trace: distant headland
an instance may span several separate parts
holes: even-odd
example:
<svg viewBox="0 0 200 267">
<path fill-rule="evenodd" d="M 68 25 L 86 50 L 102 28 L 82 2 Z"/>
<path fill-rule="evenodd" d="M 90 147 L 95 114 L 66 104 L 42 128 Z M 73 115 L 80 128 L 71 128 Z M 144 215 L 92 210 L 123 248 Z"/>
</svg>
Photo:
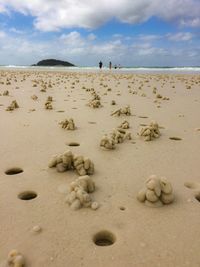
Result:
<svg viewBox="0 0 200 267">
<path fill-rule="evenodd" d="M 42 60 L 37 63 L 38 64 L 34 64 L 31 66 L 63 66 L 68 67 L 75 66 L 75 65 L 69 62 L 60 60 L 52 59 L 44 59 L 46 60 Z"/>
</svg>

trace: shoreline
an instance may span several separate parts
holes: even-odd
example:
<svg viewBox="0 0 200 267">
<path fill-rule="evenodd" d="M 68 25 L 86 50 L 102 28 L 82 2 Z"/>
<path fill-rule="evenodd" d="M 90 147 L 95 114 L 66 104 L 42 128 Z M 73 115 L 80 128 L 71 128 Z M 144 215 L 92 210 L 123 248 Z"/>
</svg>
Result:
<svg viewBox="0 0 200 267">
<path fill-rule="evenodd" d="M 163 67 L 165 68 L 159 67 L 142 67 L 126 68 L 114 69 L 114 67 L 111 71 L 109 68 L 105 67 L 101 70 L 100 71 L 98 67 L 57 67 L 29 66 L 0 66 L 0 71 L 7 70 L 14 70 L 18 71 L 22 70 L 26 71 L 48 71 L 53 72 L 51 71 L 60 72 L 87 72 L 96 73 L 94 72 L 101 73 L 103 72 L 108 73 L 116 73 L 127 74 L 125 73 L 132 74 L 130 73 L 137 74 L 141 74 L 139 73 L 146 74 L 195 74 L 199 75 L 200 73 L 200 67 Z"/>
</svg>

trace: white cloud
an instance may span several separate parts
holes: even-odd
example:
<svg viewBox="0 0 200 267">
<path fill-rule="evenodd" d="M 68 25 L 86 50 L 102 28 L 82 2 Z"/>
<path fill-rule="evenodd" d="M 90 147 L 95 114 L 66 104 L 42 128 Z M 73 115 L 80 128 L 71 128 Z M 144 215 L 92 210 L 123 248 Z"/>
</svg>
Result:
<svg viewBox="0 0 200 267">
<path fill-rule="evenodd" d="M 153 41 L 157 40 L 161 38 L 161 36 L 157 35 L 153 35 L 145 34 L 147 35 L 143 34 L 141 34 L 136 38 L 142 41 L 147 41 L 145 42 Z"/>
<path fill-rule="evenodd" d="M 0 13 L 6 13 L 7 12 L 5 7 L 3 6 L 5 5 L 0 3 Z"/>
<path fill-rule="evenodd" d="M 154 55 L 152 56 L 164 55 L 166 54 L 166 50 L 165 49 L 161 47 L 154 46 L 150 43 L 148 42 L 144 43 L 146 42 L 142 43 L 140 43 L 134 44 L 132 45 L 132 49 L 134 53 L 140 56 L 147 56 Z"/>
<path fill-rule="evenodd" d="M 21 30 L 19 30 L 14 27 L 13 27 L 9 29 L 9 31 L 14 33 L 17 34 L 24 34 L 25 32 Z"/>
<path fill-rule="evenodd" d="M 117 34 L 113 34 L 112 37 L 115 38 L 122 38 L 124 36 L 121 34 L 115 33 Z"/>
<path fill-rule="evenodd" d="M 83 36 L 77 31 L 73 31 L 67 34 L 60 34 L 60 36 L 55 36 L 50 40 L 37 41 L 34 36 L 34 41 L 30 36 L 24 35 L 11 35 L 11 31 L 6 33 L 0 31 L 0 52 L 1 64 L 26 64 L 30 65 L 42 59 L 49 58 L 55 58 L 68 61 L 78 65 L 96 65 L 101 59 L 105 65 L 111 60 L 113 64 L 118 64 L 131 66 L 132 65 L 174 65 L 182 65 L 186 64 L 194 65 L 199 63 L 200 59 L 200 54 L 198 42 L 197 41 L 196 46 L 194 41 L 189 47 L 187 42 L 183 42 L 180 49 L 173 43 L 172 47 L 167 47 L 159 42 L 157 43 L 151 42 L 151 37 L 149 41 L 141 40 L 139 35 L 137 40 L 134 36 L 132 42 L 126 40 L 126 35 L 114 39 L 112 35 L 107 41 L 103 41 L 98 37 L 93 40 L 88 39 L 88 36 Z M 165 40 L 166 36 L 158 36 L 164 40 Z"/>
<path fill-rule="evenodd" d="M 178 32 L 180 33 L 173 34 L 169 34 L 166 36 L 170 41 L 174 41 L 178 42 L 183 41 L 189 41 L 193 39 L 194 36 L 195 35 L 189 32 Z"/>
<path fill-rule="evenodd" d="M 73 31 L 68 34 L 63 34 L 60 36 L 60 40 L 65 44 L 71 47 L 79 45 L 80 46 L 84 45 L 84 41 L 81 36 L 79 32 L 75 31 Z"/>
<path fill-rule="evenodd" d="M 94 41 L 96 39 L 96 35 L 92 33 L 90 33 L 87 37 L 88 40 L 90 41 Z"/>
<path fill-rule="evenodd" d="M 56 31 L 62 28 L 80 27 L 87 28 L 94 28 L 99 26 L 114 18 L 120 21 L 133 24 L 143 22 L 154 16 L 156 16 L 164 20 L 176 22 L 183 26 L 188 26 L 197 27 L 200 23 L 200 0 L 169 0 L 165 1 L 161 0 L 108 0 L 95 1 L 93 0 L 38 0 L 31 1 L 25 0 L 0 0 L 0 12 L 9 11 L 13 9 L 26 15 L 32 15 L 34 18 L 34 24 L 36 28 L 42 31 Z"/>
<path fill-rule="evenodd" d="M 6 36 L 6 33 L 2 31 L 0 31 L 0 39 L 3 38 L 7 37 Z"/>
<path fill-rule="evenodd" d="M 184 27 L 186 26 L 193 27 L 200 27 L 200 18 L 194 18 L 192 19 L 183 19 L 180 21 L 180 25 Z"/>
</svg>

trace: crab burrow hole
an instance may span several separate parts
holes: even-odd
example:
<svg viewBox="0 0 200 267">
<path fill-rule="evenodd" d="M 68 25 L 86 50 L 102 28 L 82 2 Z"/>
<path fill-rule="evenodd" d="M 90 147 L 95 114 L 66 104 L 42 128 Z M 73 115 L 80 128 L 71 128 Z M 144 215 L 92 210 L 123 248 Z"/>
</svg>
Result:
<svg viewBox="0 0 200 267">
<path fill-rule="evenodd" d="M 23 172 L 23 169 L 19 167 L 12 167 L 14 168 L 10 168 L 5 171 L 5 174 L 8 175 L 15 175 Z"/>
<path fill-rule="evenodd" d="M 195 194 L 195 199 L 200 202 L 200 192 L 199 192 Z"/>
<path fill-rule="evenodd" d="M 72 147 L 80 146 L 80 143 L 76 142 L 70 142 L 66 144 L 69 146 L 74 146 Z"/>
<path fill-rule="evenodd" d="M 109 246 L 113 245 L 116 241 L 116 239 L 115 235 L 111 232 L 106 230 L 101 230 L 103 231 L 100 231 L 94 235 L 93 240 L 94 244 L 98 246 Z"/>
<path fill-rule="evenodd" d="M 22 200 L 31 200 L 37 197 L 37 193 L 33 191 L 24 191 L 18 194 L 18 198 Z"/>
</svg>

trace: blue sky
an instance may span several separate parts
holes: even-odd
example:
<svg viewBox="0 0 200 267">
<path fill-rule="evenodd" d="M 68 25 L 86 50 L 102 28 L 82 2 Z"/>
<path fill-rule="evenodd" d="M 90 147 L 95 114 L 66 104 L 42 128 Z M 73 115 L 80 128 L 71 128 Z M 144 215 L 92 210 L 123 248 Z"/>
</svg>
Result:
<svg viewBox="0 0 200 267">
<path fill-rule="evenodd" d="M 77 65 L 86 66 L 96 66 L 101 59 L 106 66 L 110 60 L 115 64 L 120 64 L 124 66 L 200 66 L 200 0 L 170 0 L 166 1 L 160 0 L 100 0 L 53 0 L 0 0 L 0 65 L 29 65 L 46 58 L 54 58 L 69 61 Z"/>
</svg>

